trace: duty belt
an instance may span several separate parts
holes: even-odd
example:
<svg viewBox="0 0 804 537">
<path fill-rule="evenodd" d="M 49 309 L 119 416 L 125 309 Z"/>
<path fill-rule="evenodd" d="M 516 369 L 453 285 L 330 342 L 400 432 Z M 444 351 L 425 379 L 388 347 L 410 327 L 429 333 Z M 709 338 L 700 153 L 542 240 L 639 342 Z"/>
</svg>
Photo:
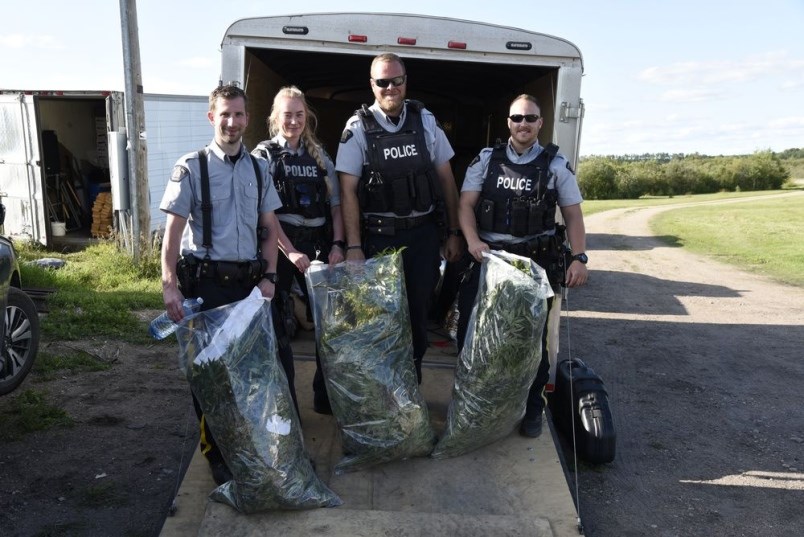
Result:
<svg viewBox="0 0 804 537">
<path fill-rule="evenodd" d="M 240 262 L 204 260 L 198 260 L 197 270 L 196 274 L 198 279 L 215 279 L 220 284 L 224 286 L 247 282 L 257 282 L 261 278 L 263 271 L 261 260 L 256 260 Z"/>
<path fill-rule="evenodd" d="M 299 226 L 281 222 L 282 229 L 290 240 L 293 242 L 305 242 L 314 243 L 325 238 L 325 225 L 315 227 Z"/>
<path fill-rule="evenodd" d="M 396 230 L 412 229 L 434 221 L 434 213 L 431 212 L 420 216 L 399 218 L 371 215 L 366 215 L 364 223 L 366 231 L 370 233 L 382 235 L 395 235 Z"/>
<path fill-rule="evenodd" d="M 488 245 L 491 250 L 503 250 L 509 253 L 530 258 L 537 262 L 543 259 L 552 252 L 558 252 L 558 246 L 557 237 L 553 235 L 543 235 L 517 243 L 497 243 L 489 242 Z"/>
</svg>

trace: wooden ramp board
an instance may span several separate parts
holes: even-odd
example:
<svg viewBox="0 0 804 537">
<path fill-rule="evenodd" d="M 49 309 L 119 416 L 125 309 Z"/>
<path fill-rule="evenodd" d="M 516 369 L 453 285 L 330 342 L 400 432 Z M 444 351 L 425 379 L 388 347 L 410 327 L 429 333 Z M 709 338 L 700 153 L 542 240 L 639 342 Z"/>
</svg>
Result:
<svg viewBox="0 0 804 537">
<path fill-rule="evenodd" d="M 547 426 L 538 439 L 523 438 L 514 431 L 505 439 L 460 457 L 438 460 L 419 458 L 388 463 L 361 471 L 334 475 L 332 469 L 341 457 L 339 433 L 334 417 L 315 414 L 312 409 L 312 381 L 315 365 L 309 356 L 314 351 L 309 334 L 301 333 L 293 343 L 296 360 L 296 386 L 307 449 L 315 461 L 318 474 L 343 501 L 343 505 L 335 508 L 243 515 L 225 505 L 209 501 L 206 497 L 215 486 L 203 456 L 197 451 L 181 485 L 176 515 L 166 519 L 161 537 L 249 535 L 293 537 L 310 535 L 347 536 L 489 536 L 578 536 L 575 509 L 558 453 Z M 425 358 L 422 389 L 436 434 L 443 430 L 454 377 L 455 347 L 433 345 Z"/>
</svg>

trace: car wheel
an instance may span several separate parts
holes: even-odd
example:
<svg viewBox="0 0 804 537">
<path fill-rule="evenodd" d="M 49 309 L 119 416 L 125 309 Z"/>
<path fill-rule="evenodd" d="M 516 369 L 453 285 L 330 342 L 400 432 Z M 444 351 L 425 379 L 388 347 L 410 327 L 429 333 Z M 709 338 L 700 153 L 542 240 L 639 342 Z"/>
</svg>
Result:
<svg viewBox="0 0 804 537">
<path fill-rule="evenodd" d="M 5 347 L 0 360 L 0 395 L 11 392 L 20 385 L 32 367 L 38 350 L 40 333 L 39 317 L 35 306 L 30 297 L 21 290 L 10 286 L 5 314 Z"/>
</svg>

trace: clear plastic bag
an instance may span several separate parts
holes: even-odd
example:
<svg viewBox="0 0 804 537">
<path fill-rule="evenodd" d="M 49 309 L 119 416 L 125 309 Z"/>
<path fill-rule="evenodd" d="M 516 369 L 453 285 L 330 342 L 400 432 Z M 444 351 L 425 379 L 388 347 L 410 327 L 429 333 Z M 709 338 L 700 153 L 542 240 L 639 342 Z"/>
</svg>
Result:
<svg viewBox="0 0 804 537">
<path fill-rule="evenodd" d="M 545 271 L 530 259 L 500 251 L 484 252 L 478 291 L 469 321 L 465 343 L 457 365 L 452 397 L 448 411 L 446 428 L 432 454 L 433 458 L 445 458 L 465 454 L 507 436 L 523 417 L 529 390 L 535 378 L 541 358 L 541 338 L 547 314 L 547 298 L 554 296 Z"/>
<path fill-rule="evenodd" d="M 401 253 L 397 252 L 360 262 L 348 262 L 333 266 L 315 264 L 305 273 L 314 315 L 317 341 L 330 402 L 339 426 L 344 457 L 335 466 L 336 473 L 363 468 L 374 464 L 430 454 L 435 441 L 426 404 L 419 390 L 413 358 L 412 341 L 408 308 L 403 279 Z"/>
<path fill-rule="evenodd" d="M 256 288 L 249 297 L 241 301 L 200 313 L 180 324 L 176 332 L 180 347 L 179 361 L 233 477 L 230 481 L 216 488 L 210 495 L 210 499 L 227 504 L 244 513 L 275 509 L 299 509 L 336 506 L 343 502 L 317 477 L 304 447 L 302 433 L 285 374 L 277 355 L 277 345 L 272 323 L 270 302 Z"/>
</svg>

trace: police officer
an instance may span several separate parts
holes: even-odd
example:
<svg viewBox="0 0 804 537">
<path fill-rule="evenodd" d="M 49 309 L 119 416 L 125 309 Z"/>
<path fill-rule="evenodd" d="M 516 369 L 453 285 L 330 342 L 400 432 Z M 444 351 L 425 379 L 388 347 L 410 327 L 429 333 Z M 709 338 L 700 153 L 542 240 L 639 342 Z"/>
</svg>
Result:
<svg viewBox="0 0 804 537">
<path fill-rule="evenodd" d="M 272 298 L 275 292 L 277 257 L 278 222 L 274 213 L 281 205 L 264 161 L 250 156 L 242 142 L 242 135 L 248 123 L 247 98 L 243 90 L 235 86 L 221 86 L 210 93 L 208 118 L 214 129 L 214 140 L 201 151 L 187 154 L 177 161 L 159 208 L 166 213 L 166 226 L 161 256 L 163 299 L 170 318 L 177 322 L 183 318 L 182 302 L 185 297 L 202 297 L 204 310 L 244 299 L 256 285 L 264 297 Z M 231 474 L 202 414 L 198 401 L 192 397 L 201 423 L 201 450 L 208 460 L 215 480 L 219 485 L 231 479 Z M 292 354 L 280 323 L 274 321 L 281 357 L 295 404 L 294 373 Z"/>
<path fill-rule="evenodd" d="M 310 313 L 309 298 L 303 273 L 308 269 L 312 260 L 320 260 L 334 265 L 344 260 L 345 246 L 340 205 L 340 187 L 333 162 L 315 135 L 317 118 L 309 106 L 303 93 L 294 86 L 280 88 L 274 99 L 268 122 L 271 139 L 261 142 L 251 154 L 269 160 L 269 169 L 283 205 L 276 213 L 280 223 L 279 246 L 283 254 L 278 256 L 278 275 L 277 292 L 285 301 L 295 278 L 307 301 L 308 317 Z M 315 412 L 326 414 L 332 414 L 317 350 L 316 355 L 317 366 L 313 382 Z"/>
<path fill-rule="evenodd" d="M 468 321 L 478 288 L 482 252 L 492 249 L 530 257 L 546 271 L 555 291 L 563 281 L 567 287 L 581 286 L 587 281 L 585 227 L 581 207 L 582 199 L 573 170 L 554 145 L 540 146 L 537 139 L 542 123 L 540 107 L 535 97 L 523 94 L 515 98 L 510 106 L 507 121 L 510 133 L 507 144 L 482 150 L 468 167 L 460 198 L 460 223 L 467 242 L 468 252 L 476 262 L 464 279 L 459 296 L 459 313 L 458 342 L 459 350 L 463 347 Z M 547 357 L 547 323 L 545 323 L 542 339 L 542 360 L 528 397 L 525 416 L 520 426 L 520 434 L 529 437 L 538 437 L 542 429 L 542 412 L 545 405 L 544 388 L 549 378 L 549 361 Z M 566 228 L 566 233 L 574 255 L 567 267 L 562 248 L 564 240 L 562 227 L 557 226 L 555 216 L 556 206 L 560 209 Z M 548 312 L 552 303 L 552 297 L 548 302 Z"/>
<path fill-rule="evenodd" d="M 370 70 L 370 85 L 376 101 L 369 107 L 364 106 L 348 120 L 340 142 L 335 166 L 340 175 L 342 208 L 347 244 L 346 260 L 363 260 L 387 249 L 404 247 L 402 254 L 413 341 L 414 359 L 418 377 L 421 383 L 421 361 L 427 347 L 427 312 L 429 299 L 437 281 L 440 258 L 440 244 L 444 229 L 448 231 L 444 255 L 450 262 L 459 259 L 462 244 L 457 213 L 457 191 L 449 160 L 455 155 L 444 132 L 433 115 L 420 102 L 405 100 L 408 77 L 402 59 L 395 54 L 385 53 L 374 58 Z"/>
</svg>

